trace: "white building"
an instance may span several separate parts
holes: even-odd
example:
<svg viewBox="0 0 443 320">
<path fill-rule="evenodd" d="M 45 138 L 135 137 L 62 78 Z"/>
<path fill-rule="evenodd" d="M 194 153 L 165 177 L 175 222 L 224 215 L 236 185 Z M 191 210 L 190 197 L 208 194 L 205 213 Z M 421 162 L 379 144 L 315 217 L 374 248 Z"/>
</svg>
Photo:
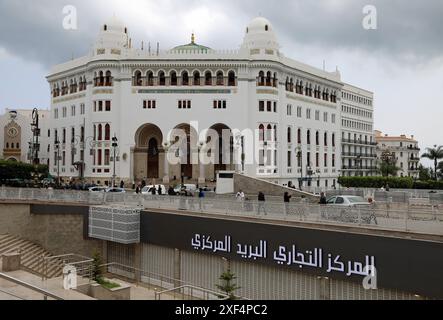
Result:
<svg viewBox="0 0 443 320">
<path fill-rule="evenodd" d="M 382 131 L 376 131 L 377 151 L 377 155 L 380 162 L 387 157 L 392 160 L 395 165 L 400 169 L 397 174 L 400 177 L 411 177 L 417 179 L 419 178 L 420 152 L 419 144 L 414 136 L 408 137 L 406 135 L 396 136 L 383 135 Z"/>
<path fill-rule="evenodd" d="M 31 124 L 33 123 L 33 110 L 18 110 L 6 109 L 4 114 L 0 116 L 0 159 L 28 163 L 32 163 L 33 156 L 30 159 L 30 145 L 33 141 L 33 133 Z M 50 111 L 39 110 L 39 126 L 41 133 L 38 142 L 40 145 L 40 150 L 38 154 L 39 160 L 41 164 L 48 164 L 48 153 L 49 141 L 47 137 L 50 119 Z M 34 145 L 37 141 L 35 138 Z"/>
<path fill-rule="evenodd" d="M 287 58 L 282 53 L 271 23 L 262 17 L 253 19 L 245 31 L 244 41 L 239 50 L 217 51 L 197 44 L 193 35 L 191 43 L 165 51 L 148 48 L 133 49 L 126 26 L 114 18 L 102 26 L 97 40 L 89 55 L 54 67 L 48 77 L 52 93 L 51 120 L 52 142 L 60 141 L 59 148 L 51 147 L 51 173 L 72 178 L 80 175 L 75 163 L 84 162 L 84 175 L 88 180 L 104 182 L 112 180 L 114 164 L 112 142 L 114 136 L 118 139 L 116 177 L 130 183 L 144 180 L 169 182 L 182 176 L 201 183 L 214 179 L 217 170 L 233 170 L 278 183 L 298 186 L 300 177 L 305 179 L 303 186 L 331 187 L 336 184 L 341 164 L 341 98 L 344 85 L 339 72 L 327 72 Z M 212 142 L 219 149 L 208 153 L 216 159 L 215 164 L 205 165 L 195 155 L 206 142 Z M 231 143 L 216 143 L 204 129 L 213 129 L 220 134 L 227 130 L 232 133 Z M 189 138 L 180 151 L 175 150 L 173 129 L 184 129 Z M 171 163 L 166 151 L 180 157 L 180 162 Z M 247 131 L 254 130 L 255 138 Z M 56 162 L 59 151 L 61 160 Z"/>
<path fill-rule="evenodd" d="M 341 111 L 342 135 L 342 163 L 341 174 L 344 176 L 372 176 L 377 175 L 377 164 L 376 143 L 374 133 L 374 109 L 373 105 L 374 97 L 372 92 L 346 84 L 343 88 L 342 92 Z"/>
</svg>

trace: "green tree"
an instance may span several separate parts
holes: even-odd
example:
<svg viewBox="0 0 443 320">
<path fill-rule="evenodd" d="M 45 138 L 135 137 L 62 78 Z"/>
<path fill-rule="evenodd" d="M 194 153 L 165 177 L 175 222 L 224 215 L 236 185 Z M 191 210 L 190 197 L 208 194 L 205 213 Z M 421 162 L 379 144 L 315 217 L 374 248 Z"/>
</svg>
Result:
<svg viewBox="0 0 443 320">
<path fill-rule="evenodd" d="M 432 177 L 431 172 L 429 168 L 426 168 L 422 165 L 420 165 L 419 168 L 419 180 L 422 181 L 428 181 L 432 179 Z"/>
<path fill-rule="evenodd" d="M 103 274 L 102 259 L 100 253 L 96 251 L 93 256 L 92 276 L 92 280 L 93 280 L 100 284 L 102 283 L 104 279 Z"/>
<path fill-rule="evenodd" d="M 380 163 L 378 170 L 380 174 L 382 174 L 383 177 L 396 176 L 397 176 L 397 174 L 400 169 L 394 164 L 387 162 L 384 161 Z"/>
<path fill-rule="evenodd" d="M 443 159 L 443 146 L 439 146 L 435 145 L 434 148 L 428 148 L 426 149 L 426 153 L 422 155 L 422 158 L 426 158 L 432 160 L 430 161 L 434 161 L 434 174 L 435 180 L 438 180 L 438 168 L 439 160 Z"/>
<path fill-rule="evenodd" d="M 223 273 L 220 277 L 220 280 L 224 283 L 221 285 L 217 285 L 217 288 L 228 295 L 229 296 L 229 300 L 234 300 L 236 299 L 235 292 L 237 290 L 242 289 L 233 282 L 238 278 L 230 271 L 232 270 L 228 269 L 227 271 Z"/>
</svg>

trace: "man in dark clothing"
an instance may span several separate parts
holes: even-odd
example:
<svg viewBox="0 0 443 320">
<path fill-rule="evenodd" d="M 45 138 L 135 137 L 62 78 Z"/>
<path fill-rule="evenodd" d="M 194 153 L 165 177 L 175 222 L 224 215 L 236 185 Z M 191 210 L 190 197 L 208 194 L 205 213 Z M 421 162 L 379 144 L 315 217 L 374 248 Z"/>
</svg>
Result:
<svg viewBox="0 0 443 320">
<path fill-rule="evenodd" d="M 160 195 L 161 197 L 162 193 L 162 188 L 159 184 L 158 191 L 158 195 Z"/>
<path fill-rule="evenodd" d="M 318 204 L 322 205 L 326 205 L 327 203 L 327 199 L 324 193 L 321 193 L 320 203 Z"/>
<path fill-rule="evenodd" d="M 264 193 L 260 192 L 259 191 L 258 200 L 258 214 L 259 216 L 262 209 L 263 209 L 265 215 L 267 215 L 266 209 L 265 206 L 265 201 L 266 201 Z"/>
<path fill-rule="evenodd" d="M 155 196 L 156 194 L 156 188 L 154 185 L 151 190 L 152 195 Z"/>
<path fill-rule="evenodd" d="M 124 181 L 121 181 L 120 186 L 121 189 L 124 189 L 125 186 Z"/>
<path fill-rule="evenodd" d="M 285 192 L 284 197 L 285 213 L 287 216 L 289 212 L 289 204 L 292 197 L 293 196 L 290 196 L 288 192 Z"/>
</svg>

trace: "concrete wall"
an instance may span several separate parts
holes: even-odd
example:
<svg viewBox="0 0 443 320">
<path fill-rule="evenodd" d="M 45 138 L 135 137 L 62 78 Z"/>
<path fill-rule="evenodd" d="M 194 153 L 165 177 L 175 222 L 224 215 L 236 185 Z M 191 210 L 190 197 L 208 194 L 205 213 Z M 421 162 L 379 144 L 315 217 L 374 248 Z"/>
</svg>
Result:
<svg viewBox="0 0 443 320">
<path fill-rule="evenodd" d="M 40 209 L 38 214 L 31 214 L 31 204 L 16 204 L 0 203 L 0 234 L 10 234 L 36 243 L 55 255 L 74 253 L 87 256 L 91 256 L 95 250 L 102 251 L 102 241 L 85 239 L 84 232 L 84 216 L 80 214 L 70 213 L 69 210 L 63 210 L 63 206 L 53 206 L 49 205 L 45 206 L 48 210 L 46 215 Z"/>
<path fill-rule="evenodd" d="M 252 200 L 257 200 L 258 193 L 261 191 L 267 196 L 272 196 L 281 197 L 282 201 L 284 193 L 287 192 L 295 198 L 299 198 L 304 196 L 310 201 L 314 202 L 318 202 L 319 198 L 308 193 L 303 192 L 282 186 L 262 180 L 249 177 L 244 175 L 238 174 L 234 174 L 234 189 L 236 194 L 240 190 L 247 191 Z"/>
</svg>

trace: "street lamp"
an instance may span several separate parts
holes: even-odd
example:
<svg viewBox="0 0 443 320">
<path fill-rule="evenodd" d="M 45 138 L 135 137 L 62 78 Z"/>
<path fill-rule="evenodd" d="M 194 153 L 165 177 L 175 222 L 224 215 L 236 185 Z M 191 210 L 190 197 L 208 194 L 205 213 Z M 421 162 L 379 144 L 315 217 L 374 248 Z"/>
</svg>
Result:
<svg viewBox="0 0 443 320">
<path fill-rule="evenodd" d="M 303 153 L 301 147 L 297 147 L 295 151 L 296 151 L 298 160 L 299 161 L 301 177 L 299 181 L 299 188 L 302 192 L 303 186 Z"/>
<path fill-rule="evenodd" d="M 55 144 L 54 144 L 57 151 L 57 157 L 56 155 L 57 165 L 57 186 L 60 187 L 60 153 L 60 142 L 57 135 L 56 139 Z"/>
<path fill-rule="evenodd" d="M 114 134 L 114 137 L 112 139 L 113 157 L 113 172 L 112 183 L 112 187 L 115 187 L 116 173 L 116 164 L 117 160 L 116 155 L 118 144 L 118 140 L 116 136 Z"/>
</svg>

